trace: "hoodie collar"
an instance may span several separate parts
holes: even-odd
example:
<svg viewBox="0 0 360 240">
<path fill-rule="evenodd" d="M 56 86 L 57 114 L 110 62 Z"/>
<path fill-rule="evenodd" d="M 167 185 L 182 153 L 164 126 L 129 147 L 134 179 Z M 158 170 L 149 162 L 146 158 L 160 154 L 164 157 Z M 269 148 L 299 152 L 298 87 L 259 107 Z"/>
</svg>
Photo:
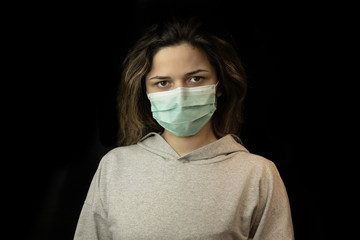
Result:
<svg viewBox="0 0 360 240">
<path fill-rule="evenodd" d="M 248 152 L 248 150 L 243 146 L 235 141 L 231 135 L 227 135 L 221 138 L 214 142 L 202 147 L 195 150 L 183 156 L 179 156 L 175 151 L 166 141 L 161 135 L 157 133 L 151 132 L 142 138 L 138 143 L 139 146 L 145 149 L 166 159 L 171 159 L 188 162 L 191 161 L 206 161 L 207 163 L 221 161 L 225 160 L 227 156 L 233 153 L 240 152 Z"/>
</svg>

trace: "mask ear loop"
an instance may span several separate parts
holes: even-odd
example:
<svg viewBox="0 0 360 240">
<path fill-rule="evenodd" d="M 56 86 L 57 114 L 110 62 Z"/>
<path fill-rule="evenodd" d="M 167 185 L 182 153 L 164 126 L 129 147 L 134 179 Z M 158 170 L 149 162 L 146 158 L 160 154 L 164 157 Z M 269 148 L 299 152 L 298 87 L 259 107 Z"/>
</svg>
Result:
<svg viewBox="0 0 360 240">
<path fill-rule="evenodd" d="M 215 90 L 216 98 L 221 96 L 223 94 L 220 92 L 218 92 L 218 88 L 217 87 L 220 81 L 219 79 L 218 81 L 215 85 Z"/>
</svg>

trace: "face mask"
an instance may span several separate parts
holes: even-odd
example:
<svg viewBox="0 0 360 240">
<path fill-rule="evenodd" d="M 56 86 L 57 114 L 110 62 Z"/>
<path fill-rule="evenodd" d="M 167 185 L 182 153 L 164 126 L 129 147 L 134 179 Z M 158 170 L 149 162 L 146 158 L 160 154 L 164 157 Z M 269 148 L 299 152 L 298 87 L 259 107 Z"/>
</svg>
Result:
<svg viewBox="0 0 360 240">
<path fill-rule="evenodd" d="M 216 85 L 211 85 L 187 88 L 179 87 L 173 90 L 146 94 L 151 102 L 151 109 L 154 119 L 163 127 L 172 133 L 177 136 L 189 136 L 194 135 L 201 130 L 204 125 L 209 121 L 216 109 L 215 100 Z"/>
</svg>

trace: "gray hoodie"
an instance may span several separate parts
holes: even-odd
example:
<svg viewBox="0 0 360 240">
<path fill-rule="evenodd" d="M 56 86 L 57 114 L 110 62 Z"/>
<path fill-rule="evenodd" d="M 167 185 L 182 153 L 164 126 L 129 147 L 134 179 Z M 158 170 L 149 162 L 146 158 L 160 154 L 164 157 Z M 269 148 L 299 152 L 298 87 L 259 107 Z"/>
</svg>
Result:
<svg viewBox="0 0 360 240">
<path fill-rule="evenodd" d="M 294 239 L 290 207 L 285 187 L 276 167 L 272 162 L 260 156 L 249 153 L 243 146 L 237 143 L 230 134 L 212 143 L 180 157 L 160 135 L 155 133 L 150 133 L 137 144 L 129 146 L 116 148 L 107 153 L 101 161 L 92 181 L 79 219 L 74 240 L 113 239 L 137 239 L 157 240 L 198 239 L 210 240 L 226 239 L 287 240 Z"/>
</svg>

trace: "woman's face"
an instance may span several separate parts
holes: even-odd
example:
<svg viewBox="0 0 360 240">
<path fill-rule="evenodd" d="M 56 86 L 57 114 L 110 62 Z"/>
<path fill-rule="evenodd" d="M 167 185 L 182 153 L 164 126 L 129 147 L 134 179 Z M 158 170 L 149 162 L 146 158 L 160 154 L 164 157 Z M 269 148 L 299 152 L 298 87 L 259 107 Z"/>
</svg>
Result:
<svg viewBox="0 0 360 240">
<path fill-rule="evenodd" d="M 210 63 L 205 53 L 199 49 L 192 46 L 184 42 L 183 44 L 174 46 L 166 47 L 158 51 L 154 56 L 152 60 L 152 67 L 146 78 L 146 88 L 148 93 L 172 90 L 179 87 L 193 87 L 217 84 L 217 79 L 215 69 Z"/>
</svg>

